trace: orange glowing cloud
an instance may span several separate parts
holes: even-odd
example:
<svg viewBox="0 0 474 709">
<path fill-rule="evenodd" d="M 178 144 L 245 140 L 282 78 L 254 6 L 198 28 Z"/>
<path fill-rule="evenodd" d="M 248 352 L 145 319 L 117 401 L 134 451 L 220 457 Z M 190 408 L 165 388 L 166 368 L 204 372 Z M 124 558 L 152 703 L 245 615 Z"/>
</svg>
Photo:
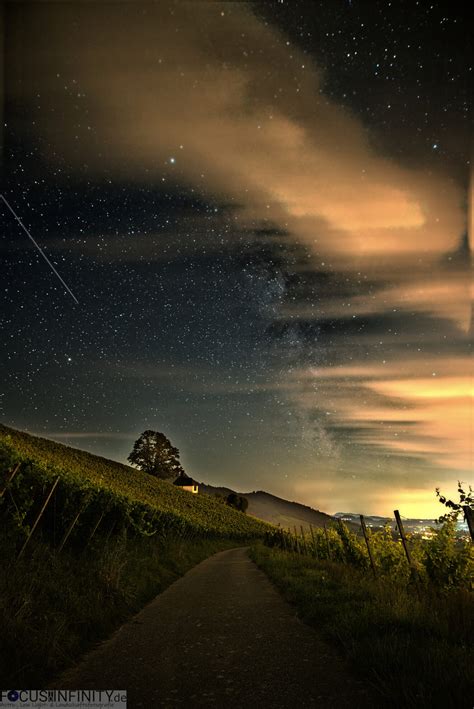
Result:
<svg viewBox="0 0 474 709">
<path fill-rule="evenodd" d="M 60 127 L 48 113 L 36 129 L 71 163 L 101 172 L 105 162 L 108 170 L 148 182 L 160 179 L 167 165 L 169 176 L 241 204 L 241 222 L 270 221 L 285 224 L 294 237 L 308 244 L 317 255 L 329 255 L 335 262 L 348 263 L 361 256 L 420 254 L 429 258 L 456 247 L 465 222 L 462 191 L 445 175 L 404 168 L 373 150 L 361 121 L 325 95 L 321 70 L 294 46 L 289 53 L 286 37 L 254 16 L 246 3 L 150 4 L 144 14 L 128 3 L 116 5 L 113 13 L 97 4 L 84 5 L 78 17 L 68 5 L 37 5 L 25 16 L 24 23 L 48 24 L 48 33 L 33 33 L 28 72 L 32 96 L 22 94 L 21 99 L 34 101 L 39 85 L 53 107 L 56 102 L 64 118 Z M 63 100 L 72 92 L 89 107 L 90 126 L 76 126 L 73 101 Z M 77 151 L 77 131 L 81 132 L 81 151 Z M 257 53 L 245 50 L 256 45 L 261 50 Z M 278 72 L 268 71 L 268 66 L 278 66 Z M 74 55 L 68 50 L 74 40 Z"/>
<path fill-rule="evenodd" d="M 326 402 L 330 398 L 336 382 L 340 384 L 328 407 L 341 426 L 359 427 L 364 434 L 364 445 L 375 446 L 397 454 L 423 457 L 434 466 L 457 471 L 460 476 L 473 468 L 473 383 L 471 375 L 458 373 L 470 370 L 470 361 L 461 357 L 454 357 L 447 360 L 439 359 L 407 362 L 386 367 L 364 366 L 312 369 L 306 373 L 306 383 L 312 379 L 315 389 L 309 393 L 307 386 L 301 403 L 309 407 L 316 405 L 322 391 L 326 391 Z M 430 366 L 437 366 L 438 372 L 431 372 L 431 376 L 418 376 L 417 372 L 426 372 Z M 406 371 L 411 371 L 411 378 L 406 378 Z"/>
</svg>

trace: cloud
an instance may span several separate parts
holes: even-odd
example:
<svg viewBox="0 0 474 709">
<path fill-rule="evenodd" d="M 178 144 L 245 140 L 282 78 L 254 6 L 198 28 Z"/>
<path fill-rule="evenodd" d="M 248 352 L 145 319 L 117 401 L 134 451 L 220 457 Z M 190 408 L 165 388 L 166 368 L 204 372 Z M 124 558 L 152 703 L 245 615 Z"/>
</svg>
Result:
<svg viewBox="0 0 474 709">
<path fill-rule="evenodd" d="M 240 204 L 243 223 L 275 221 L 320 254 L 341 262 L 392 254 L 395 258 L 416 253 L 427 259 L 456 247 L 464 226 L 463 193 L 446 175 L 405 168 L 376 153 L 360 120 L 325 95 L 322 71 L 296 47 L 289 48 L 285 36 L 255 17 L 246 3 L 116 4 L 113 11 L 98 4 L 37 5 L 25 17 L 25 32 L 31 41 L 26 65 L 32 96 L 22 94 L 23 100 L 35 100 L 39 88 L 48 111 L 41 112 L 37 129 L 56 153 L 80 170 L 86 163 L 89 172 L 103 174 L 104 167 L 113 174 L 147 182 L 170 177 Z M 78 124 L 78 108 L 88 111 L 91 120 Z M 48 27 L 47 33 L 33 33 L 33 23 Z"/>
<path fill-rule="evenodd" d="M 44 109 L 37 114 L 36 132 L 48 148 L 47 157 L 56 156 L 83 174 L 148 184 L 176 183 L 240 207 L 234 212 L 235 231 L 275 225 L 286 230 L 286 239 L 307 245 L 315 264 L 323 261 L 329 268 L 377 275 L 380 282 L 388 269 L 391 283 L 373 298 L 363 293 L 352 304 L 352 313 L 385 312 L 387 305 L 447 316 L 466 329 L 471 315 L 466 271 L 449 275 L 440 266 L 439 257 L 458 248 L 465 225 L 465 192 L 446 173 L 404 167 L 376 151 L 361 120 L 325 95 L 323 71 L 281 33 L 257 18 L 246 3 L 116 3 L 114 10 L 97 3 L 36 4 L 23 17 L 23 40 L 30 50 L 21 57 L 28 83 L 11 81 L 13 99 L 34 104 L 40 95 Z M 96 257 L 141 260 L 143 246 L 149 259 L 160 260 L 163 255 L 155 239 L 140 238 L 122 245 L 107 243 Z M 223 245 L 217 233 L 207 232 L 204 245 L 209 252 Z M 185 238 L 172 252 L 188 252 L 193 246 Z M 49 28 L 47 32 L 36 32 L 36 26 Z M 333 303 L 331 314 L 341 307 Z"/>
<path fill-rule="evenodd" d="M 337 427 L 342 438 L 345 429 L 350 430 L 353 437 L 363 442 L 365 446 L 383 449 L 385 453 L 426 459 L 433 467 L 467 472 L 471 470 L 473 461 L 472 440 L 472 398 L 474 391 L 470 373 L 471 361 L 466 357 L 406 359 L 403 363 L 397 362 L 387 366 L 373 364 L 335 367 L 310 368 L 304 372 L 305 386 L 294 392 L 300 406 L 309 409 L 318 407 L 320 398 L 324 400 L 331 420 L 328 425 Z"/>
<path fill-rule="evenodd" d="M 138 434 L 132 434 L 124 432 L 114 432 L 92 431 L 88 432 L 62 431 L 45 432 L 41 431 L 42 432 L 32 432 L 34 435 L 52 439 L 52 440 L 63 439 L 69 440 L 84 439 L 90 440 L 103 439 L 115 439 L 119 440 L 128 439 L 135 439 Z"/>
<path fill-rule="evenodd" d="M 280 309 L 279 316 L 280 321 L 300 320 L 305 321 L 315 321 L 326 319 L 362 318 L 373 315 L 385 316 L 398 312 L 411 313 L 415 311 L 430 317 L 450 321 L 462 332 L 467 332 L 470 328 L 473 291 L 471 275 L 467 263 L 450 270 L 434 267 L 428 272 L 412 269 L 408 272 L 401 269 L 400 273 L 384 273 L 383 269 L 379 269 L 377 273 L 378 283 L 370 284 L 370 292 L 361 293 L 356 290 L 339 295 L 328 293 L 317 298 L 317 302 L 307 303 L 295 301 L 286 304 Z"/>
</svg>

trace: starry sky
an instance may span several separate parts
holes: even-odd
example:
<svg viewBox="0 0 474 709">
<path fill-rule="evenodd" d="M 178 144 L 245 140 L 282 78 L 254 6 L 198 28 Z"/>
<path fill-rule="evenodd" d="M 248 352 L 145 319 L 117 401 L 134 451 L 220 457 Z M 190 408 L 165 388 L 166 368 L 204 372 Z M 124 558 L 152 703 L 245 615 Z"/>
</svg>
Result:
<svg viewBox="0 0 474 709">
<path fill-rule="evenodd" d="M 1 203 L 2 383 L 0 419 L 3 423 L 125 462 L 137 435 L 149 428 L 164 432 L 180 450 L 185 470 L 199 480 L 244 491 L 261 489 L 325 510 L 388 514 L 397 506 L 405 516 L 439 515 L 434 487 L 453 492 L 457 480 L 472 481 L 472 371 L 469 364 L 471 263 L 468 228 L 470 178 L 469 91 L 472 58 L 467 21 L 456 3 L 324 0 L 257 2 L 19 2 L 2 3 L 2 193 L 67 285 L 69 293 L 7 208 Z"/>
</svg>

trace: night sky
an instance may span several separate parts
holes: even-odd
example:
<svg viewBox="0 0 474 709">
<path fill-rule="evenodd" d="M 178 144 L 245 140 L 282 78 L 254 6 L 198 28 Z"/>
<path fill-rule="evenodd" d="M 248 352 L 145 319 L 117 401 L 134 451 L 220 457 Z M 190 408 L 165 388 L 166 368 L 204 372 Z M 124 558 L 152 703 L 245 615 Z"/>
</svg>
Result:
<svg viewBox="0 0 474 709">
<path fill-rule="evenodd" d="M 291 0 L 270 2 L 5 2 L 2 9 L 4 72 L 2 192 L 77 299 L 76 303 L 7 208 L 1 202 L 2 381 L 1 422 L 124 462 L 138 434 L 149 428 L 164 432 L 180 450 L 184 468 L 198 480 L 246 491 L 261 489 L 325 510 L 389 514 L 397 506 L 406 516 L 439 514 L 434 487 L 453 492 L 457 480 L 472 481 L 472 412 L 469 341 L 471 319 L 469 242 L 467 232 L 469 177 L 469 82 L 472 64 L 467 22 L 457 3 Z"/>
</svg>

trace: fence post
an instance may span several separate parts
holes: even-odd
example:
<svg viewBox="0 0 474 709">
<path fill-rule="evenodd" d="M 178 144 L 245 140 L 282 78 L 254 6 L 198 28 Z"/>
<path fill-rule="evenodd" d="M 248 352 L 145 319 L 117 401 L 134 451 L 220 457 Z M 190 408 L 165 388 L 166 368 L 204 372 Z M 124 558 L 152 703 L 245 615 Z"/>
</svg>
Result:
<svg viewBox="0 0 474 709">
<path fill-rule="evenodd" d="M 395 517 L 406 556 L 411 570 L 412 578 L 415 582 L 415 586 L 417 591 L 418 597 L 421 601 L 421 593 L 419 583 L 419 579 L 417 570 L 411 558 L 401 518 L 398 510 L 394 510 Z"/>
<path fill-rule="evenodd" d="M 301 544 L 299 539 L 297 529 L 295 524 L 294 526 L 295 544 L 296 550 L 300 555 L 302 552 L 302 544 Z"/>
<path fill-rule="evenodd" d="M 54 482 L 49 493 L 48 494 L 36 519 L 25 541 L 18 554 L 17 559 L 21 557 L 35 530 L 49 502 L 59 482 L 59 475 Z"/>
<path fill-rule="evenodd" d="M 290 547 L 290 551 L 292 550 L 294 553 L 296 550 L 296 548 L 292 532 L 290 527 L 288 527 L 288 536 Z"/>
<path fill-rule="evenodd" d="M 464 506 L 463 509 L 465 516 L 466 522 L 467 522 L 472 542 L 473 540 L 474 542 L 474 517 L 472 509 L 468 506 Z"/>
<path fill-rule="evenodd" d="M 344 563 L 350 563 L 348 554 L 347 543 L 345 532 L 344 524 L 341 518 L 338 518 L 338 522 L 339 534 L 341 540 L 342 546 L 342 557 Z"/>
<path fill-rule="evenodd" d="M 399 532 L 404 549 L 407 560 L 411 568 L 413 568 L 413 565 L 404 530 L 403 524 L 398 510 L 394 510 L 394 514 Z"/>
<path fill-rule="evenodd" d="M 80 509 L 70 524 L 58 548 L 58 553 L 62 550 L 74 527 L 83 511 L 86 509 L 88 502 L 86 502 Z"/>
<path fill-rule="evenodd" d="M 316 542 L 313 528 L 311 524 L 310 525 L 310 531 L 312 539 L 313 544 L 314 556 L 317 558 L 315 559 L 319 559 L 319 556 L 318 551 L 316 546 Z"/>
<path fill-rule="evenodd" d="M 108 533 L 107 534 L 105 539 L 105 543 L 107 543 L 110 537 L 114 531 L 117 524 L 117 520 L 113 521 Z"/>
<path fill-rule="evenodd" d="M 0 492 L 0 498 L 2 498 L 6 491 L 8 486 L 13 480 L 20 467 L 21 463 L 18 463 L 11 473 L 9 478 L 6 480 L 5 485 L 1 491 Z"/>
<path fill-rule="evenodd" d="M 105 515 L 105 511 L 102 511 L 99 518 L 94 527 L 86 543 L 84 548 L 86 548 L 94 536 L 102 520 Z"/>
<path fill-rule="evenodd" d="M 305 554 L 307 554 L 307 549 L 306 538 L 304 530 L 302 525 L 300 525 L 302 541 L 302 546 Z"/>
<path fill-rule="evenodd" d="M 326 524 L 324 524 L 324 531 L 326 542 L 328 558 L 329 561 L 330 559 L 331 561 L 332 557 L 329 540 Z"/>
<path fill-rule="evenodd" d="M 373 573 L 375 578 L 377 577 L 377 574 L 375 565 L 369 540 L 364 517 L 361 513 L 360 518 L 360 522 L 367 548 L 370 562 Z"/>
</svg>

